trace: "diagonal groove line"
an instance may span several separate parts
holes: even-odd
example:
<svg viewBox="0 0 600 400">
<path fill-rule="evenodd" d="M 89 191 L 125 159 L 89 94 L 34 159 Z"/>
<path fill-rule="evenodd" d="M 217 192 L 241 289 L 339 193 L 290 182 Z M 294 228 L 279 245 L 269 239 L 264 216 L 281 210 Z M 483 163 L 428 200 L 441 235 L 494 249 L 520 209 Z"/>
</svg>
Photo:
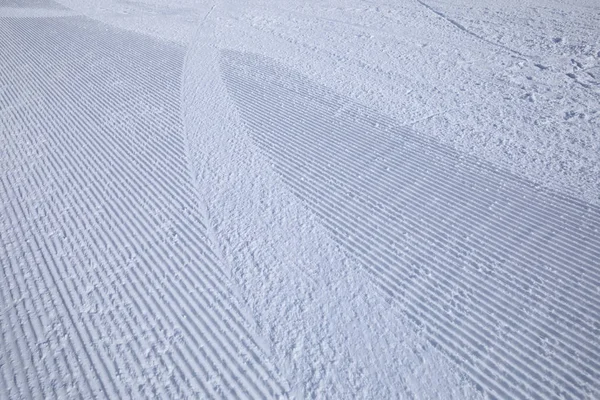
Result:
<svg viewBox="0 0 600 400">
<path fill-rule="evenodd" d="M 463 25 L 452 19 L 445 14 L 437 10 L 420 0 L 415 0 L 420 4 L 428 10 L 433 13 L 445 20 L 467 34 L 472 36 L 484 42 L 496 47 L 503 49 L 520 57 L 526 60 L 530 60 L 532 57 L 510 48 L 506 46 L 489 40 L 475 33 L 463 26 Z"/>
<path fill-rule="evenodd" d="M 388 238 L 401 241 L 402 237 L 395 232 L 389 230 L 384 224 L 385 220 L 384 218 L 388 218 L 391 220 L 395 220 L 394 215 L 386 215 L 381 218 L 377 217 L 378 212 L 374 209 L 374 217 L 378 219 L 379 225 L 373 225 L 366 221 L 361 221 L 362 224 L 370 224 L 372 229 L 387 233 Z M 320 186 L 323 191 L 329 185 L 339 186 L 338 184 L 332 181 L 319 183 L 320 179 L 317 177 L 313 178 Z M 510 286 L 511 282 L 499 277 L 502 287 L 508 290 L 514 290 Z M 437 244 L 441 244 L 442 238 L 436 237 L 428 237 L 424 239 L 429 241 L 434 240 Z M 362 201 L 359 196 L 356 197 L 362 206 L 373 206 L 373 204 L 369 204 Z M 276 151 L 284 154 L 286 153 L 285 149 L 273 147 L 272 151 Z M 303 165 L 293 161 L 291 162 L 300 169 L 301 168 L 310 169 Z M 346 206 L 351 208 L 356 212 L 361 209 L 351 204 L 346 204 Z M 457 258 L 461 256 L 450 248 L 447 251 Z M 268 146 L 269 144 L 265 139 L 259 139 L 263 145 Z M 490 260 L 479 258 L 477 260 L 483 263 Z M 335 201 L 344 202 L 344 198 L 337 198 Z M 587 325 L 586 329 L 595 329 L 591 326 Z M 536 300 L 544 300 L 539 295 Z M 574 346 L 578 346 L 577 342 L 572 342 Z M 520 295 L 513 291 L 512 295 Z M 563 314 L 565 319 L 569 314 Z M 290 159 L 293 160 L 293 155 L 290 155 Z M 597 365 L 593 360 L 589 361 Z M 452 261 L 452 259 L 447 259 L 448 261 Z M 566 340 L 570 340 L 570 338 L 566 338 Z M 504 301 L 501 298 L 500 301 Z"/>
<path fill-rule="evenodd" d="M 380 215 L 385 219 L 389 218 L 399 223 L 400 222 L 393 213 L 385 213 L 377 208 L 381 203 L 373 202 L 368 199 L 363 199 L 360 193 L 355 195 L 356 199 L 365 205 L 369 206 L 373 209 L 374 217 L 378 217 Z M 336 184 L 342 187 L 348 186 L 347 181 L 343 175 L 340 176 L 336 174 Z M 393 236 L 398 234 L 387 230 L 385 226 L 381 228 L 389 234 Z M 311 170 L 313 166 L 309 165 L 297 165 L 300 167 Z M 286 154 L 287 148 L 280 148 L 276 150 Z M 452 252 L 459 258 L 460 254 L 456 252 L 452 248 L 448 250 Z M 427 221 L 436 222 L 429 218 L 423 218 L 423 221 Z M 577 312 L 577 309 L 571 308 L 568 312 Z M 441 236 L 436 234 L 435 236 L 439 239 L 443 239 Z M 593 310 L 598 311 L 598 309 L 592 305 L 591 306 Z M 352 183 L 350 183 L 349 189 L 352 189 Z M 291 130 L 295 129 L 292 127 L 287 127 Z M 555 287 L 555 289 L 560 290 L 560 287 Z M 488 261 L 484 259 L 480 259 L 480 261 Z M 305 145 L 309 145 L 309 143 L 304 143 Z M 519 270 L 514 272 L 518 274 Z M 318 176 L 314 179 L 319 179 Z M 527 275 L 522 277 L 527 278 Z"/>
<path fill-rule="evenodd" d="M 349 219 L 346 226 L 350 225 L 351 226 L 351 230 L 356 230 L 356 225 L 354 225 Z M 377 243 L 370 241 L 368 247 L 372 247 L 377 245 Z M 386 257 L 386 261 L 392 263 L 394 263 L 392 259 L 388 257 Z M 338 201 L 338 205 L 343 202 L 343 199 L 335 199 Z M 418 259 L 419 263 L 425 261 L 421 258 L 422 259 Z M 444 282 L 448 282 L 445 280 L 441 281 Z M 371 239 L 364 239 L 368 241 Z M 360 234 L 361 233 L 357 234 L 360 235 Z"/>
<path fill-rule="evenodd" d="M 528 243 L 523 243 L 525 244 L 520 244 L 522 245 L 531 253 L 536 255 L 536 257 L 543 257 L 544 255 L 543 253 L 539 253 L 538 249 L 534 247 L 529 245 Z M 460 193 L 461 199 L 461 201 L 472 199 L 478 200 L 477 199 L 477 197 L 474 197 L 468 193 L 462 192 L 464 193 Z M 449 188 L 451 192 L 456 190 L 455 185 L 453 186 L 448 186 L 443 184 L 439 184 L 439 187 L 445 188 Z M 597 258 L 599 256 L 595 255 L 590 256 L 592 257 L 588 257 L 589 263 L 593 265 L 593 260 Z M 576 274 L 572 275 L 573 278 L 577 278 L 581 275 L 581 271 L 573 271 Z M 590 286 L 590 294 L 592 294 L 592 298 L 594 298 L 595 287 L 594 286 Z M 589 250 L 586 252 L 584 248 L 579 250 L 581 251 L 580 252 L 581 258 L 586 255 L 581 253 L 582 249 L 584 253 L 588 253 L 589 255 Z M 496 200 L 493 199 L 489 200 L 490 204 L 492 203 L 498 203 L 496 198 Z M 512 220 L 508 219 L 510 221 L 515 223 L 510 224 L 512 225 L 516 225 L 517 220 L 515 219 Z M 590 235 L 590 232 L 593 236 L 593 229 L 589 229 L 587 234 Z M 579 270 L 581 270 L 581 266 L 579 265 L 575 265 L 574 268 L 579 268 Z M 481 213 L 475 210 L 474 213 L 477 215 L 481 215 Z M 594 250 L 597 254 L 598 250 L 595 249 L 599 246 L 595 245 Z M 442 175 L 438 173 L 438 174 L 433 176 L 441 177 L 444 175 Z M 593 215 L 590 215 L 592 223 L 594 219 Z M 401 168 L 403 166 L 399 164 L 394 165 Z M 387 178 L 383 177 L 384 178 L 378 177 L 378 179 L 387 180 L 385 179 Z M 584 284 L 591 285 L 591 283 L 585 282 L 584 283 Z M 466 220 L 467 219 L 471 218 L 469 216 L 465 216 Z M 482 197 L 485 196 L 489 196 L 488 194 L 484 195 L 482 193 Z M 559 232 L 553 231 L 553 233 L 559 234 Z M 593 268 L 592 268 L 591 267 L 592 275 L 594 270 Z M 484 218 L 490 218 L 484 215 L 483 215 Z M 368 151 L 368 147 L 364 147 L 367 151 Z M 448 180 L 451 180 L 454 179 L 449 177 Z M 493 204 L 495 208 L 498 204 Z M 585 223 L 585 219 L 581 221 L 583 222 L 581 223 Z M 579 240 L 583 242 L 583 241 L 583 237 Z M 499 238 L 499 240 L 504 240 L 503 238 Z M 418 153 L 414 151 L 411 153 L 415 153 L 418 154 Z M 350 137 L 349 141 L 353 141 Z M 444 207 L 443 203 L 440 207 Z M 538 271 L 539 274 L 539 272 L 544 273 L 543 271 Z M 335 146 L 335 143 L 330 144 Z M 391 184 L 395 183 L 392 180 Z M 565 265 L 568 267 L 570 265 L 569 264 Z M 582 217 L 577 218 L 581 220 Z M 310 125 L 310 122 L 306 123 Z M 331 133 L 335 134 L 335 131 Z M 513 211 L 510 208 L 509 211 Z M 565 238 L 565 236 L 562 236 L 562 238 Z M 506 251 L 506 248 L 504 248 L 504 251 Z M 548 259 L 551 261 L 552 263 L 552 259 Z M 567 260 L 563 260 L 568 262 L 568 258 Z M 569 270 L 567 267 L 567 271 L 570 271 Z M 580 262 L 584 260 L 579 260 Z M 427 171 L 428 173 L 431 171 Z M 477 203 L 477 201 L 474 202 Z M 449 209 L 452 210 L 452 208 Z M 427 179 L 422 179 L 425 180 Z M 588 270 L 590 269 L 589 267 Z"/>
<path fill-rule="evenodd" d="M 590 297 L 585 294 L 582 295 L 590 298 L 593 302 L 595 299 L 594 295 L 593 297 L 593 292 L 590 292 L 591 297 Z M 598 308 L 595 307 L 594 304 L 589 304 L 587 305 L 598 311 Z M 397 208 L 393 208 L 393 211 L 397 212 L 401 213 L 400 212 Z M 398 196 L 403 196 L 401 195 L 405 192 L 404 191 L 400 193 L 399 192 Z M 563 288 L 557 287 L 555 287 L 555 289 L 560 290 Z M 285 129 L 296 129 L 293 127 L 289 127 Z M 450 211 L 453 209 L 451 208 L 449 209 L 445 209 L 445 211 Z M 520 271 L 514 271 L 515 273 L 520 274 Z M 506 251 L 506 247 L 503 247 L 502 250 Z M 441 208 L 444 209 L 444 205 L 440 205 Z M 523 275 L 523 277 L 527 278 L 528 276 L 527 275 Z M 386 218 L 390 218 L 390 215 L 387 215 Z M 342 176 L 341 180 L 344 180 L 344 176 Z M 317 141 L 320 139 L 316 138 L 315 140 Z M 310 156 L 310 153 L 308 153 L 307 156 Z M 426 217 L 424 217 L 424 219 L 429 219 Z M 302 140 L 301 137 L 300 140 Z M 335 171 L 332 172 L 335 173 Z"/>
<path fill-rule="evenodd" d="M 423 320 L 433 337 L 454 360 L 465 359 L 463 367 L 472 374 L 482 361 L 492 373 L 491 381 L 476 373 L 473 379 L 501 397 L 504 392 L 498 388 L 507 387 L 509 392 L 548 397 L 589 395 L 598 391 L 599 363 L 598 320 L 600 305 L 595 294 L 599 270 L 592 264 L 600 255 L 600 212 L 595 208 L 547 191 L 536 191 L 530 183 L 427 143 L 392 121 L 336 95 L 264 57 L 222 50 L 221 67 L 225 83 L 257 143 L 274 162 L 276 169 L 299 197 L 320 216 L 338 243 L 358 257 L 390 296 L 402 299 L 412 319 Z M 474 355 L 464 359 L 465 351 Z"/>
<path fill-rule="evenodd" d="M 540 199 L 532 198 L 522 199 L 522 193 L 515 190 L 514 183 L 519 183 L 526 186 L 530 183 L 512 177 L 500 170 L 491 169 L 484 164 L 480 164 L 474 160 L 471 164 L 468 159 L 459 158 L 455 153 L 450 152 L 424 140 L 385 117 L 379 115 L 375 118 L 369 115 L 371 111 L 355 107 L 354 114 L 346 115 L 358 129 L 373 131 L 374 126 L 379 125 L 385 128 L 386 137 L 372 136 L 368 147 L 373 151 L 376 147 L 383 155 L 390 151 L 386 144 L 396 132 L 401 139 L 407 135 L 412 136 L 410 141 L 393 138 L 396 146 L 400 146 L 409 154 L 418 154 L 417 150 L 424 146 L 428 147 L 432 154 L 436 154 L 436 161 L 452 160 L 452 162 L 445 162 L 446 166 L 457 169 L 458 175 L 474 175 L 475 169 L 469 168 L 469 164 L 480 170 L 486 171 L 496 175 L 502 179 L 499 189 L 495 188 L 481 193 L 476 199 L 485 199 L 491 202 L 498 199 L 488 194 L 495 192 L 504 196 L 511 195 L 510 205 L 518 206 L 528 221 L 533 222 L 543 218 L 560 234 L 566 216 L 580 220 L 585 228 L 585 219 L 598 220 L 588 206 L 582 207 L 568 199 L 563 200 L 569 202 L 575 212 L 570 209 L 560 211 L 566 214 L 557 216 L 544 209 L 539 208 Z M 347 108 L 348 102 L 340 97 L 327 92 L 315 93 L 308 93 L 302 85 L 294 84 L 282 85 L 281 78 L 276 82 L 272 82 L 276 87 L 297 92 L 317 103 L 312 105 L 317 109 L 329 106 L 338 109 Z M 573 241 L 570 236 L 563 236 L 561 239 L 567 242 L 565 253 L 570 249 L 581 257 L 581 241 L 588 237 L 591 228 L 587 228 L 587 232 L 580 233 L 576 231 L 568 233 L 576 236 L 575 247 L 569 245 Z M 262 71 L 256 71 L 255 75 L 265 78 L 276 79 L 281 71 L 271 71 L 268 76 Z M 469 176 L 468 182 L 473 185 L 488 184 L 477 176 Z M 356 142 L 353 138 L 347 138 L 353 146 L 351 150 L 365 145 Z M 402 168 L 403 164 L 396 160 L 387 160 L 391 166 Z M 446 179 L 452 182 L 458 181 L 454 176 L 447 176 Z M 465 184 L 465 177 L 459 177 L 458 183 Z M 426 170 L 438 178 L 439 172 Z M 469 199 L 474 197 L 469 193 L 464 193 L 465 198 Z M 508 215 L 507 220 L 513 222 L 519 221 Z M 448 187 L 445 182 L 435 182 L 444 187 Z M 502 207 L 501 203 L 496 202 L 495 207 Z M 552 194 L 559 199 L 560 195 Z M 511 181 L 515 181 L 512 185 L 508 185 Z M 543 199 L 548 202 L 553 199 Z M 252 79 L 245 75 L 245 79 Z"/>
</svg>

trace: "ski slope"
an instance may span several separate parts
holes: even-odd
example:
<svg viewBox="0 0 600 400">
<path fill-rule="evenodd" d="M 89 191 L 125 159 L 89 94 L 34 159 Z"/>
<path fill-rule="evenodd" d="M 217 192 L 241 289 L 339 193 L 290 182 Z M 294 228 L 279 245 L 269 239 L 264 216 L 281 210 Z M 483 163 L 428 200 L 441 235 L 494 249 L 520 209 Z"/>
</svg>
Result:
<svg viewBox="0 0 600 400">
<path fill-rule="evenodd" d="M 416 0 L 408 2 L 350 1 L 144 1 L 0 0 L 0 399 L 53 398 L 439 398 L 600 398 L 600 14 L 594 0 L 579 0 L 567 5 L 551 0 L 483 2 Z"/>
</svg>

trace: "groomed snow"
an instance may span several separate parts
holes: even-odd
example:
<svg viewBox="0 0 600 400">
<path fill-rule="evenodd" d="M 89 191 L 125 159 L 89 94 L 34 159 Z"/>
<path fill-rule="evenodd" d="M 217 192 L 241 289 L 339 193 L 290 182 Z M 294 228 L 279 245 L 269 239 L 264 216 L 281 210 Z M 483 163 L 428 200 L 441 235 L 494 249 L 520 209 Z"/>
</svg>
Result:
<svg viewBox="0 0 600 400">
<path fill-rule="evenodd" d="M 362 398 L 367 399 L 600 398 L 600 7 L 595 0 L 492 0 L 335 1 L 191 1 L 0 0 L 0 398 Z"/>
</svg>

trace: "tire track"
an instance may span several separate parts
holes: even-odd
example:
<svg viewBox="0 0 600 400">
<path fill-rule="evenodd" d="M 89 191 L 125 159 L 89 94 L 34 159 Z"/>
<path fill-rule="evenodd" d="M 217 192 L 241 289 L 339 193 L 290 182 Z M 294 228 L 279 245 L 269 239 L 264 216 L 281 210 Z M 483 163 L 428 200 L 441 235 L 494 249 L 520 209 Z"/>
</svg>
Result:
<svg viewBox="0 0 600 400">
<path fill-rule="evenodd" d="M 222 76 L 256 143 L 266 152 L 285 181 L 321 218 L 336 241 L 359 259 L 384 291 L 416 322 L 427 327 L 431 337 L 493 397 L 597 397 L 600 374 L 600 305 L 598 301 L 600 246 L 600 211 L 592 206 L 540 189 L 527 182 L 472 159 L 466 158 L 419 137 L 390 119 L 358 105 L 261 56 L 224 50 L 221 59 Z"/>
<path fill-rule="evenodd" d="M 154 398 L 161 397 L 262 398 L 282 396 L 288 389 L 257 343 L 246 318 L 237 302 L 219 258 L 215 254 L 188 175 L 179 106 L 183 49 L 77 17 L 46 19 L 0 19 L 0 88 L 1 137 L 4 151 L 0 161 L 2 206 L 0 259 L 3 267 L 1 318 L 3 329 L 1 348 L 12 351 L 0 368 L 8 395 L 17 398 L 47 398 L 69 393 L 85 397 Z M 23 268 L 30 269 L 33 280 L 21 278 Z M 37 347 L 44 339 L 49 344 L 43 351 Z M 47 303 L 35 302 L 45 292 Z M 51 368 L 61 375 L 48 374 Z"/>
</svg>

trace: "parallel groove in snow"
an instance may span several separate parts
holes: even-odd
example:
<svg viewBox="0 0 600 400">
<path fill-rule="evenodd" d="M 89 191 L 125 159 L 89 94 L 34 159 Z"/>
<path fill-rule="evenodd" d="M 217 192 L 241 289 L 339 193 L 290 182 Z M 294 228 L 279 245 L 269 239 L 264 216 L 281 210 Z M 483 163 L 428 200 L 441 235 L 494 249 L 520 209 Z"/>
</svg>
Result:
<svg viewBox="0 0 600 400">
<path fill-rule="evenodd" d="M 47 398 L 76 393 L 84 397 L 154 398 L 158 397 L 261 398 L 276 396 L 287 390 L 247 329 L 248 321 L 235 302 L 225 271 L 211 248 L 188 176 L 179 111 L 179 89 L 183 49 L 111 29 L 82 18 L 0 20 L 0 87 L 0 138 L 6 151 L 1 161 L 0 261 L 2 265 L 2 348 L 9 350 L 0 367 L 3 384 L 0 397 Z M 19 271 L 31 271 L 26 280 Z"/>
<path fill-rule="evenodd" d="M 379 230 L 383 231 L 392 239 L 400 239 L 396 232 L 391 232 L 388 228 L 384 226 L 380 226 Z M 376 208 L 377 204 L 367 202 L 357 196 L 357 201 L 361 202 L 363 206 L 372 206 Z M 385 221 L 384 216 L 380 218 L 376 209 L 373 216 L 378 222 L 382 223 Z M 286 155 L 286 148 L 278 148 L 275 150 L 281 152 Z M 585 323 L 587 329 L 593 329 L 592 325 L 583 321 L 581 321 Z M 392 215 L 386 216 L 386 217 L 398 222 L 396 218 Z M 478 261 L 483 262 L 488 261 L 481 258 L 477 255 L 476 256 Z M 316 176 L 312 178 L 316 181 L 320 181 L 320 177 Z M 597 367 L 599 365 L 593 360 L 588 360 L 592 363 Z M 571 308 L 567 311 L 572 312 L 576 312 L 575 308 Z M 453 248 L 448 250 L 458 256 L 459 254 L 454 252 Z M 353 207 L 355 211 L 360 211 L 351 205 L 351 204 L 347 207 Z M 262 143 L 266 146 L 273 145 L 270 143 Z M 299 168 L 303 168 L 303 165 L 295 164 Z M 592 306 L 591 309 L 597 312 L 597 309 Z M 573 346 L 578 346 L 578 343 L 573 342 Z M 556 287 L 555 289 L 563 291 L 560 287 Z M 439 239 L 439 235 L 435 235 L 434 238 Z M 310 143 L 304 143 L 304 145 L 310 146 Z M 514 274 L 518 275 L 518 271 L 510 271 L 516 273 Z M 539 296 L 536 300 L 543 300 Z M 425 217 L 421 220 L 430 220 Z M 504 283 L 509 284 L 506 280 L 503 280 Z M 435 225 L 435 221 L 427 221 L 431 222 Z M 432 240 L 429 236 L 426 240 Z M 326 185 L 320 188 L 325 189 Z M 513 295 L 518 295 L 518 293 L 513 293 Z M 563 316 L 567 316 L 569 314 L 563 314 Z M 425 212 L 425 209 L 420 211 Z M 294 143 L 291 140 L 290 143 Z M 343 199 L 337 199 L 340 201 Z M 499 279 L 503 279 L 500 276 Z M 503 287 L 507 287 L 504 284 Z M 570 340 L 567 337 L 566 340 Z M 539 291 L 536 289 L 537 293 Z M 343 179 L 343 176 L 340 178 Z"/>
<path fill-rule="evenodd" d="M 600 210 L 562 196 L 537 190 L 532 184 L 432 144 L 383 116 L 355 104 L 263 57 L 223 50 L 221 64 L 224 80 L 257 144 L 267 153 L 286 182 L 322 219 L 337 241 L 363 263 L 381 287 L 405 309 L 410 317 L 425 324 L 432 338 L 486 390 L 499 397 L 553 398 L 562 396 L 593 397 L 600 392 L 600 303 L 596 292 L 600 281 Z"/>
<path fill-rule="evenodd" d="M 599 312 L 597 305 L 593 303 L 593 293 L 590 291 L 588 296 L 588 293 L 581 293 L 579 294 L 586 298 L 586 307 L 588 307 L 595 311 Z M 556 284 L 552 289 L 567 293 L 563 287 Z M 438 206 L 445 211 L 453 211 L 442 204 Z M 521 275 L 521 271 L 515 270 L 513 269 L 510 271 L 518 275 Z M 522 275 L 523 278 L 533 278 L 532 276 L 526 275 Z M 572 308 L 567 311 L 570 312 L 576 312 L 576 309 Z M 399 212 L 398 207 L 393 207 L 393 211 Z M 340 180 L 345 181 L 344 175 L 341 175 Z M 370 202 L 371 206 L 378 206 L 378 204 Z M 281 151 L 285 152 L 286 148 L 282 148 L 277 151 Z M 311 143 L 304 142 L 304 145 L 311 145 Z M 430 220 L 426 217 L 423 217 L 423 220 Z M 368 198 L 367 200 L 360 200 L 363 202 L 368 202 Z M 470 218 L 466 215 L 465 219 L 469 220 Z M 504 240 L 500 237 L 499 240 L 501 242 Z M 435 220 L 430 223 L 436 224 Z M 390 218 L 395 218 L 391 214 Z M 507 248 L 501 248 L 501 250 L 505 250 Z M 325 162 L 328 160 L 320 160 Z M 289 128 L 294 130 L 294 127 Z M 393 183 L 392 181 L 387 183 Z M 411 194 L 415 194 L 412 191 Z M 493 247 L 494 243 L 491 244 Z M 250 100 L 249 98 L 245 100 Z M 444 186 L 443 184 L 439 186 Z"/>
<path fill-rule="evenodd" d="M 586 298 L 587 304 L 586 302 L 586 307 L 591 307 L 593 310 L 598 311 L 597 305 L 593 303 L 594 299 L 593 294 L 593 285 L 590 290 L 586 290 L 586 293 L 580 292 L 581 295 Z M 448 208 L 443 203 L 438 206 L 445 211 L 451 212 L 453 208 Z M 565 292 L 565 289 L 561 286 L 557 285 L 552 289 L 557 290 Z M 399 212 L 399 209 L 396 207 L 390 207 L 395 212 Z M 463 196 L 463 200 L 470 197 L 467 193 Z M 442 187 L 448 187 L 444 183 L 440 183 L 439 186 Z M 386 183 L 394 183 L 382 177 L 382 180 L 386 180 Z M 469 216 L 465 216 L 465 220 L 473 220 Z M 500 237 L 498 242 L 504 243 L 504 239 Z M 510 271 L 519 274 L 522 272 L 515 270 Z M 533 247 L 528 249 L 532 251 L 536 251 Z M 581 257 L 586 261 L 593 262 L 590 260 L 586 260 L 584 256 Z M 533 278 L 533 276 L 523 275 L 525 277 Z M 501 247 L 500 250 L 506 250 L 506 247 Z M 479 214 L 475 209 L 473 214 Z M 492 242 L 491 246 L 495 246 L 497 244 Z M 575 288 L 569 287 L 569 289 L 578 290 Z M 452 177 L 448 177 L 448 181 L 452 179 Z M 378 206 L 380 204 L 373 204 L 374 206 Z M 575 311 L 572 308 L 569 312 Z M 246 100 L 250 101 L 250 98 L 246 98 Z M 294 130 L 296 128 L 292 127 L 290 129 Z M 520 255 L 516 255 L 516 257 L 520 258 Z M 317 127 L 312 126 L 313 130 Z M 425 176 L 421 179 L 426 180 Z M 342 175 L 342 181 L 345 177 Z M 269 99 L 264 101 L 269 102 Z M 540 257 L 544 256 L 543 253 Z M 285 149 L 281 150 L 285 152 Z M 439 175 L 437 178 L 441 178 Z M 426 216 L 424 219 L 428 219 Z M 568 286 L 569 282 L 566 283 Z M 362 150 L 367 150 L 363 148 Z M 324 160 L 325 162 L 329 160 Z M 512 222 L 517 222 L 513 220 Z"/>
</svg>

